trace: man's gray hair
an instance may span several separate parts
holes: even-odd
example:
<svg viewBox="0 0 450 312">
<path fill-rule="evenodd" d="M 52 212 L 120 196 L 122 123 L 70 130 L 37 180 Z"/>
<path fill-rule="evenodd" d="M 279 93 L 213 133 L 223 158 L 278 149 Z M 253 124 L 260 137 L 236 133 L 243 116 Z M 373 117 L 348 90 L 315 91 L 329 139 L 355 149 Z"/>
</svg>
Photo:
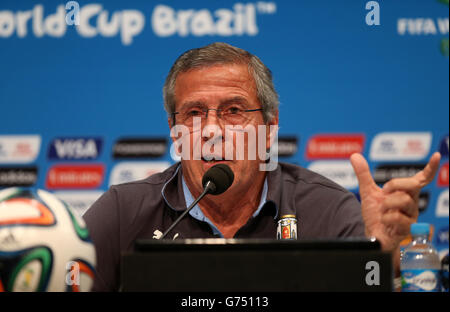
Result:
<svg viewBox="0 0 450 312">
<path fill-rule="evenodd" d="M 170 71 L 167 77 L 163 89 L 164 107 L 170 118 L 174 116 L 176 102 L 175 89 L 176 80 L 179 73 L 186 72 L 192 69 L 208 67 L 219 64 L 247 64 L 250 73 L 254 79 L 257 91 L 257 96 L 262 106 L 264 121 L 269 122 L 275 117 L 278 110 L 279 103 L 278 96 L 273 84 L 271 71 L 264 65 L 258 57 L 244 50 L 225 43 L 216 42 L 203 47 L 189 50 L 181 55 L 175 62 Z"/>
</svg>

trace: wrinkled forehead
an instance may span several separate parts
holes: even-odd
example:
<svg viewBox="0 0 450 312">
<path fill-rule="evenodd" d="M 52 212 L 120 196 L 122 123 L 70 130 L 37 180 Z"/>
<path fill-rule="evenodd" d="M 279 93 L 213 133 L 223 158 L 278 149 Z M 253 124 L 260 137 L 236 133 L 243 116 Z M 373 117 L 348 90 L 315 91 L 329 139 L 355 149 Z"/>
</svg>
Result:
<svg viewBox="0 0 450 312">
<path fill-rule="evenodd" d="M 243 104 L 251 103 L 257 101 L 256 92 L 256 85 L 252 75 L 249 72 L 248 67 L 244 64 L 221 64 L 219 65 L 193 69 L 179 74 L 176 80 L 175 89 L 176 108 L 178 109 L 189 103 L 202 103 L 207 104 L 213 102 L 217 105 L 226 102 L 234 101 Z"/>
</svg>

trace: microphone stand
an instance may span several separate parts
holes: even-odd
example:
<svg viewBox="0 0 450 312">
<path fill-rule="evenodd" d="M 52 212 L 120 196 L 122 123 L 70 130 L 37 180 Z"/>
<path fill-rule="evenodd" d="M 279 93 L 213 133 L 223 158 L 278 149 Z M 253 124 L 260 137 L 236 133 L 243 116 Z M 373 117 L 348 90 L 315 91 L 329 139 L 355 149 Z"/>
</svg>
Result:
<svg viewBox="0 0 450 312">
<path fill-rule="evenodd" d="M 180 216 L 165 232 L 160 238 L 160 239 L 164 239 L 165 237 L 184 217 L 204 196 L 211 192 L 215 192 L 216 188 L 216 186 L 210 181 L 208 181 L 205 185 L 204 189 L 201 195 L 183 212 Z"/>
</svg>

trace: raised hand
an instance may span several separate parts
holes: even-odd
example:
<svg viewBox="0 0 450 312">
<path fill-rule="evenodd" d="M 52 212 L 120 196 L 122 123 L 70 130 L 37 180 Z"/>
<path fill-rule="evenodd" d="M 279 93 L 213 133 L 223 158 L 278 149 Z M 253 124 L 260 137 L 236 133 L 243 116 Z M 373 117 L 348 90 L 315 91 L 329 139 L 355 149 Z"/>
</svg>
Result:
<svg viewBox="0 0 450 312">
<path fill-rule="evenodd" d="M 410 225 L 416 222 L 419 212 L 418 208 L 419 196 L 421 189 L 432 181 L 438 169 L 441 156 L 437 151 L 431 157 L 425 168 L 412 177 L 404 178 L 396 178 L 389 181 L 381 188 L 374 182 L 367 162 L 361 154 L 353 154 L 350 159 L 359 183 L 359 189 L 361 200 L 362 214 L 365 225 L 367 237 L 376 237 L 382 244 L 383 250 L 392 251 L 396 249 L 400 243 L 410 232 Z"/>
</svg>

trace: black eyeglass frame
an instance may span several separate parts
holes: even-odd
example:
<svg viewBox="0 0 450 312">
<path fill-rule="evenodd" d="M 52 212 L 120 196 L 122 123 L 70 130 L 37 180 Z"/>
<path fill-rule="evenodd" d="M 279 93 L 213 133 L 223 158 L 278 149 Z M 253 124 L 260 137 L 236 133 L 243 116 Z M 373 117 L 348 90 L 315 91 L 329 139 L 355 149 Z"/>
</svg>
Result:
<svg viewBox="0 0 450 312">
<path fill-rule="evenodd" d="M 217 112 L 221 112 L 224 110 L 222 109 L 202 109 L 203 112 L 206 112 L 206 119 L 208 116 L 208 112 L 211 110 L 213 110 Z M 263 111 L 263 109 L 261 108 L 257 109 L 252 109 L 242 110 L 242 112 L 248 112 Z M 180 114 L 180 112 L 173 112 L 172 114 L 173 126 L 174 126 L 176 122 L 176 118 L 175 118 L 177 114 Z M 219 118 L 221 118 L 220 116 Z"/>
</svg>

